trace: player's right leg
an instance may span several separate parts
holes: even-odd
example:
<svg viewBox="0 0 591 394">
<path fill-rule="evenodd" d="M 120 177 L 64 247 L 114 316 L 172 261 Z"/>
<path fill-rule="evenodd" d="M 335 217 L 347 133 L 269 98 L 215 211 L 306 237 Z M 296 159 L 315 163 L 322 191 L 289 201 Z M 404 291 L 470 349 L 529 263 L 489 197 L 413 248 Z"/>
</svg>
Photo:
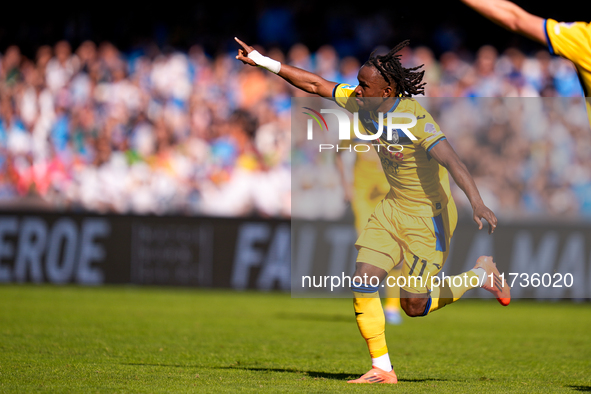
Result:
<svg viewBox="0 0 591 394">
<path fill-rule="evenodd" d="M 355 219 L 355 225 L 358 235 L 362 233 L 367 224 L 370 219 L 372 214 L 384 195 L 388 194 L 389 186 L 382 175 L 378 178 L 380 182 L 368 184 L 364 181 L 360 181 L 358 173 L 355 179 L 355 197 L 351 203 Z M 386 322 L 390 324 L 402 324 L 402 318 L 400 312 L 400 294 L 397 286 L 386 286 L 386 298 L 384 304 L 384 310 Z M 395 283 L 396 278 L 401 274 L 401 267 L 396 267 L 389 272 L 388 279 L 389 283 Z"/>
<path fill-rule="evenodd" d="M 387 275 L 387 271 L 374 264 L 386 263 L 391 266 L 391 259 L 387 256 L 378 252 L 362 250 L 359 257 L 375 263 L 371 264 L 358 261 L 353 279 L 352 288 L 354 296 L 354 306 L 357 324 L 361 334 L 367 344 L 372 361 L 372 369 L 358 379 L 349 381 L 349 383 L 397 383 L 397 377 L 392 368 L 385 337 L 385 318 L 378 292 L 378 286 Z"/>
<path fill-rule="evenodd" d="M 362 337 L 366 340 L 372 361 L 372 370 L 350 383 L 396 383 L 397 379 L 391 364 L 385 337 L 385 318 L 378 292 L 378 287 L 395 264 L 402 260 L 402 250 L 398 240 L 393 237 L 393 232 L 391 228 L 391 217 L 389 205 L 385 207 L 383 200 L 376 208 L 356 242 L 358 251 L 356 271 L 353 280 L 358 276 L 364 278 L 363 282 L 356 285 L 352 282 L 356 320 Z"/>
</svg>

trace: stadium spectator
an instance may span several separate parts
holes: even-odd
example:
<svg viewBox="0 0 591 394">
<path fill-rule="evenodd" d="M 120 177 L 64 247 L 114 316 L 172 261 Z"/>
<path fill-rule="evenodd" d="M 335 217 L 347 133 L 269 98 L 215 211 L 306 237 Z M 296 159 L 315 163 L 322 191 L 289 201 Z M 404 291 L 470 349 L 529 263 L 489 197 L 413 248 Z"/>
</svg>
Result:
<svg viewBox="0 0 591 394">
<path fill-rule="evenodd" d="M 231 54 L 220 53 L 212 57 L 197 45 L 186 53 L 175 51 L 162 52 L 151 46 L 142 54 L 124 54 L 109 42 L 84 41 L 75 49 L 65 40 L 52 46 L 40 46 L 33 61 L 23 56 L 17 46 L 9 46 L 0 59 L 0 201 L 6 203 L 34 193 L 59 209 L 125 213 L 235 215 L 291 216 L 291 193 L 298 198 L 315 198 L 312 189 L 292 190 L 290 175 L 291 163 L 315 165 L 311 153 L 292 150 L 290 134 L 290 98 L 302 95 L 284 82 L 254 69 L 237 67 Z M 474 176 L 484 196 L 502 219 L 525 217 L 539 211 L 558 216 L 591 215 L 591 148 L 585 137 L 588 126 L 586 116 L 572 105 L 546 112 L 532 105 L 520 113 L 499 101 L 497 118 L 470 120 L 470 102 L 461 99 L 438 118 Z M 471 59 L 462 52 L 444 52 L 438 59 L 425 46 L 404 52 L 410 63 L 426 64 L 427 97 L 572 96 L 576 104 L 581 92 L 574 67 L 564 59 L 552 58 L 544 51 L 528 56 L 515 47 L 498 54 L 494 48 L 485 46 Z M 326 46 L 313 53 L 301 42 L 285 53 L 273 48 L 273 57 L 323 75 L 338 75 L 354 85 L 359 62 L 355 57 L 340 58 L 334 48 Z M 337 217 L 346 206 L 334 203 L 316 214 Z M 518 126 L 526 117 L 540 123 L 526 128 L 531 133 L 523 136 Z M 454 192 L 461 215 L 469 210 L 456 188 Z M 334 200 L 339 198 L 338 185 L 322 184 Z M 470 123 L 470 134 L 457 127 L 458 118 Z M 569 104 L 568 98 L 553 105 Z"/>
</svg>

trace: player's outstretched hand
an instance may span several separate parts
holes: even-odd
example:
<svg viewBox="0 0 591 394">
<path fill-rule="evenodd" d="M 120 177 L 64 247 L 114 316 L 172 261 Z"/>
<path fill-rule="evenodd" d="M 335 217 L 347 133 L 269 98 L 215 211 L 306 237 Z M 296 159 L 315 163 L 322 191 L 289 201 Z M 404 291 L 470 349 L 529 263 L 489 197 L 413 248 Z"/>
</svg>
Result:
<svg viewBox="0 0 591 394">
<path fill-rule="evenodd" d="M 234 37 L 235 40 L 241 47 L 238 51 L 236 58 L 237 59 L 241 61 L 245 64 L 248 64 L 252 66 L 256 66 L 256 64 L 252 59 L 248 58 L 248 54 L 253 51 L 255 51 L 253 47 L 246 44 L 236 37 Z"/>
<path fill-rule="evenodd" d="M 476 223 L 479 227 L 480 231 L 483 227 L 482 219 L 484 219 L 488 222 L 489 226 L 488 234 L 492 234 L 496 228 L 497 224 L 497 219 L 494 213 L 487 207 L 483 204 L 474 207 L 473 212 L 474 214 L 473 218 Z"/>
</svg>

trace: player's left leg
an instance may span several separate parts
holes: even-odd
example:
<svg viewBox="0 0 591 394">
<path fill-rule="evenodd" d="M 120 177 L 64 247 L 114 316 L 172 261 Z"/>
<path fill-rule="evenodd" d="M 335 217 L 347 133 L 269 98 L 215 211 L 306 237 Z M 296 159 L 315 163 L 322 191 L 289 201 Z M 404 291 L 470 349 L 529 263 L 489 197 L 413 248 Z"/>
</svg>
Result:
<svg viewBox="0 0 591 394">
<path fill-rule="evenodd" d="M 510 302 L 509 287 L 502 280 L 490 256 L 481 256 L 473 269 L 455 276 L 446 276 L 442 279 L 436 276 L 443 266 L 448 256 L 451 237 L 455 228 L 456 218 L 455 205 L 451 205 L 431 221 L 426 220 L 423 225 L 430 230 L 422 236 L 418 218 L 412 222 L 408 222 L 409 226 L 416 226 L 414 232 L 419 235 L 408 244 L 408 248 L 404 253 L 404 260 L 403 273 L 410 282 L 401 288 L 401 307 L 410 317 L 424 316 L 458 300 L 468 291 L 475 288 L 482 287 L 494 294 L 504 306 Z M 495 280 L 494 284 L 488 284 L 485 280 L 489 276 Z M 435 242 L 429 242 L 429 234 L 435 234 Z M 411 280 L 413 276 L 418 279 L 413 284 Z"/>
<path fill-rule="evenodd" d="M 474 269 L 459 275 L 448 277 L 441 281 L 438 277 L 432 277 L 427 279 L 427 283 L 430 283 L 431 289 L 407 288 L 401 289 L 401 306 L 408 316 L 413 317 L 424 316 L 447 305 L 457 301 L 469 290 L 480 287 L 484 279 L 486 272 L 482 269 Z M 434 279 L 431 283 L 429 279 Z"/>
<path fill-rule="evenodd" d="M 436 283 L 427 293 L 421 291 L 421 289 L 401 289 L 401 305 L 403 310 L 411 317 L 424 316 L 447 305 L 457 301 L 469 290 L 480 287 L 484 288 L 493 294 L 501 304 L 505 306 L 510 303 L 510 288 L 504 279 L 500 276 L 491 256 L 480 256 L 477 261 L 475 268 L 464 273 L 443 279 L 435 278 L 432 283 Z"/>
<path fill-rule="evenodd" d="M 424 316 L 433 311 L 441 308 L 460 299 L 468 290 L 480 286 L 486 272 L 482 269 L 474 269 L 456 276 L 447 277 L 443 280 L 436 276 L 441 270 L 448 256 L 450 243 L 457 221 L 457 212 L 452 198 L 445 209 L 438 215 L 432 218 L 414 217 L 406 215 L 402 218 L 405 224 L 404 230 L 407 240 L 404 253 L 403 274 L 407 281 L 405 285 L 401 287 L 401 307 L 410 317 Z"/>
</svg>

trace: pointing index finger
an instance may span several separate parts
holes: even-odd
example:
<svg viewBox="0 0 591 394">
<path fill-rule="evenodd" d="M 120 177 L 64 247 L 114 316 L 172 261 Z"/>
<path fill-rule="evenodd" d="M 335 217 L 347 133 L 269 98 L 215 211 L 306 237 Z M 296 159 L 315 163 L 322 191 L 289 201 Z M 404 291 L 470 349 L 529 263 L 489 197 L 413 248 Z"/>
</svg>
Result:
<svg viewBox="0 0 591 394">
<path fill-rule="evenodd" d="M 239 39 L 236 37 L 234 37 L 235 41 L 239 43 L 243 48 L 244 49 L 246 50 L 248 46 L 249 45 L 247 45 Z"/>
</svg>

